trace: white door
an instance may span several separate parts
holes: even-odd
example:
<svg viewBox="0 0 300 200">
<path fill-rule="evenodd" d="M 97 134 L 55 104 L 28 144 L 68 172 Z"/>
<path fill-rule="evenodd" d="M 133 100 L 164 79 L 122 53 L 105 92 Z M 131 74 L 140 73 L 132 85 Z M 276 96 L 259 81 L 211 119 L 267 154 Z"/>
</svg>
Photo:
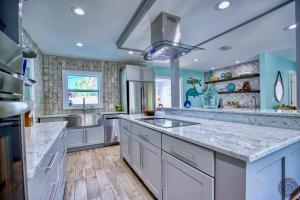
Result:
<svg viewBox="0 0 300 200">
<path fill-rule="evenodd" d="M 192 167 L 172 156 L 164 152 L 163 152 L 162 156 L 163 156 L 163 199 L 166 200 L 181 200 L 185 199 L 192 200 L 214 200 L 214 178 L 211 177 Z"/>
<path fill-rule="evenodd" d="M 67 141 L 69 149 L 71 147 L 76 147 L 83 146 L 84 144 L 84 129 L 68 129 L 67 132 Z"/>
<path fill-rule="evenodd" d="M 86 128 L 86 144 L 89 145 L 96 144 L 100 144 L 104 143 L 104 134 L 103 127 L 95 127 L 93 128 Z"/>
<path fill-rule="evenodd" d="M 132 165 L 131 165 L 134 171 L 138 174 L 141 179 L 143 179 L 143 163 L 142 165 L 143 157 L 142 159 L 143 153 L 142 155 L 143 147 L 143 143 L 141 139 L 136 136 L 137 135 L 132 134 L 131 141 L 131 149 L 132 153 L 131 157 Z"/>
<path fill-rule="evenodd" d="M 130 164 L 131 164 L 131 143 L 130 145 L 131 141 L 131 133 L 123 129 L 121 129 L 120 136 L 121 153 L 123 158 Z"/>
<path fill-rule="evenodd" d="M 142 158 L 142 167 L 144 170 L 144 181 L 146 185 L 147 185 L 149 189 L 154 195 L 158 200 L 162 199 L 161 177 L 161 149 L 160 149 L 149 143 L 144 141 L 142 152 L 143 153 Z"/>
</svg>

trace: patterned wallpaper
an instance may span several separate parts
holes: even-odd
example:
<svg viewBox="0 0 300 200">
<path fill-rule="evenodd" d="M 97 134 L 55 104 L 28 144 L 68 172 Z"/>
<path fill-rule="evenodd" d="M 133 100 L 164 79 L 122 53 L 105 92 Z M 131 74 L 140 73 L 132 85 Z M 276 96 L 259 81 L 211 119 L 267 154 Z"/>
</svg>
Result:
<svg viewBox="0 0 300 200">
<path fill-rule="evenodd" d="M 29 35 L 26 30 L 23 29 L 22 38 L 24 46 L 25 45 L 37 53 L 37 58 L 34 59 L 34 76 L 33 78 L 38 82 L 32 86 L 34 91 L 34 108 L 33 113 L 34 111 L 34 116 L 39 116 L 44 114 L 44 105 L 43 86 L 43 54 L 39 47 L 37 45 L 32 39 Z"/>
<path fill-rule="evenodd" d="M 44 55 L 44 71 L 43 75 L 44 85 L 44 115 L 66 114 L 82 112 L 82 110 L 63 110 L 63 106 L 62 75 L 62 70 L 94 71 L 102 72 L 104 88 L 103 99 L 103 108 L 96 110 L 103 112 L 110 111 L 114 111 L 115 104 L 120 103 L 119 81 L 120 71 L 122 64 L 114 62 L 81 58 L 75 58 L 58 56 L 50 55 Z"/>
<path fill-rule="evenodd" d="M 250 100 L 253 96 L 255 97 L 257 102 L 257 106 L 260 106 L 260 94 L 258 93 L 234 93 L 230 94 L 220 94 L 220 106 L 223 107 L 225 106 L 227 102 L 231 101 L 238 102 L 241 107 L 252 108 L 254 108 L 254 104 L 255 104 L 254 100 Z M 219 75 L 227 72 L 231 72 L 233 77 L 239 76 L 241 72 L 242 73 L 248 72 L 255 73 L 259 73 L 259 60 L 255 60 L 250 62 L 234 65 L 212 71 L 213 75 L 221 76 Z M 255 78 L 236 80 L 217 83 L 214 83 L 213 86 L 216 91 L 227 91 L 226 86 L 230 83 L 234 83 L 236 86 L 236 88 L 241 88 L 244 82 L 245 81 L 249 81 L 250 86 L 251 90 L 259 90 L 260 88 L 260 81 L 259 77 L 255 77 Z M 205 72 L 204 76 L 206 81 L 207 79 L 208 81 L 208 76 L 209 72 Z"/>
</svg>

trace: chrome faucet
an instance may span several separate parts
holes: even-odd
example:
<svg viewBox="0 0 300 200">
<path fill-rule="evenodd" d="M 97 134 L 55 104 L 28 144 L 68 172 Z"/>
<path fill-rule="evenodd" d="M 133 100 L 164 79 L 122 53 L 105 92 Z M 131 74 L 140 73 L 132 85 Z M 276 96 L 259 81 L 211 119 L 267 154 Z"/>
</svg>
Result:
<svg viewBox="0 0 300 200">
<path fill-rule="evenodd" d="M 256 110 L 257 106 L 257 101 L 256 96 L 252 96 L 250 102 L 252 102 L 254 98 L 254 107 Z"/>
</svg>

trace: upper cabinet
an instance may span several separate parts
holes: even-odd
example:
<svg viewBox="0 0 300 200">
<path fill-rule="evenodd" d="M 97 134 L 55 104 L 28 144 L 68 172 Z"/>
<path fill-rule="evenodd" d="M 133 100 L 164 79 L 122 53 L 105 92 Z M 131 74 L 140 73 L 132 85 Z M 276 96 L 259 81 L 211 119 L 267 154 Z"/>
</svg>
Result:
<svg viewBox="0 0 300 200">
<path fill-rule="evenodd" d="M 122 70 L 125 70 L 126 80 L 129 81 L 145 81 L 154 82 L 155 80 L 155 76 L 154 71 L 152 68 L 140 67 L 141 66 L 126 65 L 126 67 Z"/>
</svg>

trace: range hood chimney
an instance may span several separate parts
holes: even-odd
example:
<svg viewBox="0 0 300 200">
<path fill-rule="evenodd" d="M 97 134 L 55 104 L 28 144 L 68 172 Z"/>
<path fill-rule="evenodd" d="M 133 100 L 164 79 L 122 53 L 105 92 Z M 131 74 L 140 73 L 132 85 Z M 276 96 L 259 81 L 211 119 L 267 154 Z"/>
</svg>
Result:
<svg viewBox="0 0 300 200">
<path fill-rule="evenodd" d="M 151 23 L 151 45 L 145 50 L 144 55 L 144 60 L 149 60 L 169 61 L 171 66 L 171 103 L 172 107 L 180 107 L 179 96 L 179 81 L 179 57 L 180 57 L 194 50 L 198 50 L 202 48 L 200 48 L 187 45 L 181 43 L 180 18 L 176 16 L 163 12 Z"/>
<path fill-rule="evenodd" d="M 198 50 L 202 48 L 200 48 L 187 45 L 181 43 L 180 21 L 180 17 L 163 12 L 158 15 L 158 16 L 151 24 L 151 44 L 144 52 L 144 60 L 169 60 L 174 58 L 178 58 L 194 50 Z"/>
</svg>

